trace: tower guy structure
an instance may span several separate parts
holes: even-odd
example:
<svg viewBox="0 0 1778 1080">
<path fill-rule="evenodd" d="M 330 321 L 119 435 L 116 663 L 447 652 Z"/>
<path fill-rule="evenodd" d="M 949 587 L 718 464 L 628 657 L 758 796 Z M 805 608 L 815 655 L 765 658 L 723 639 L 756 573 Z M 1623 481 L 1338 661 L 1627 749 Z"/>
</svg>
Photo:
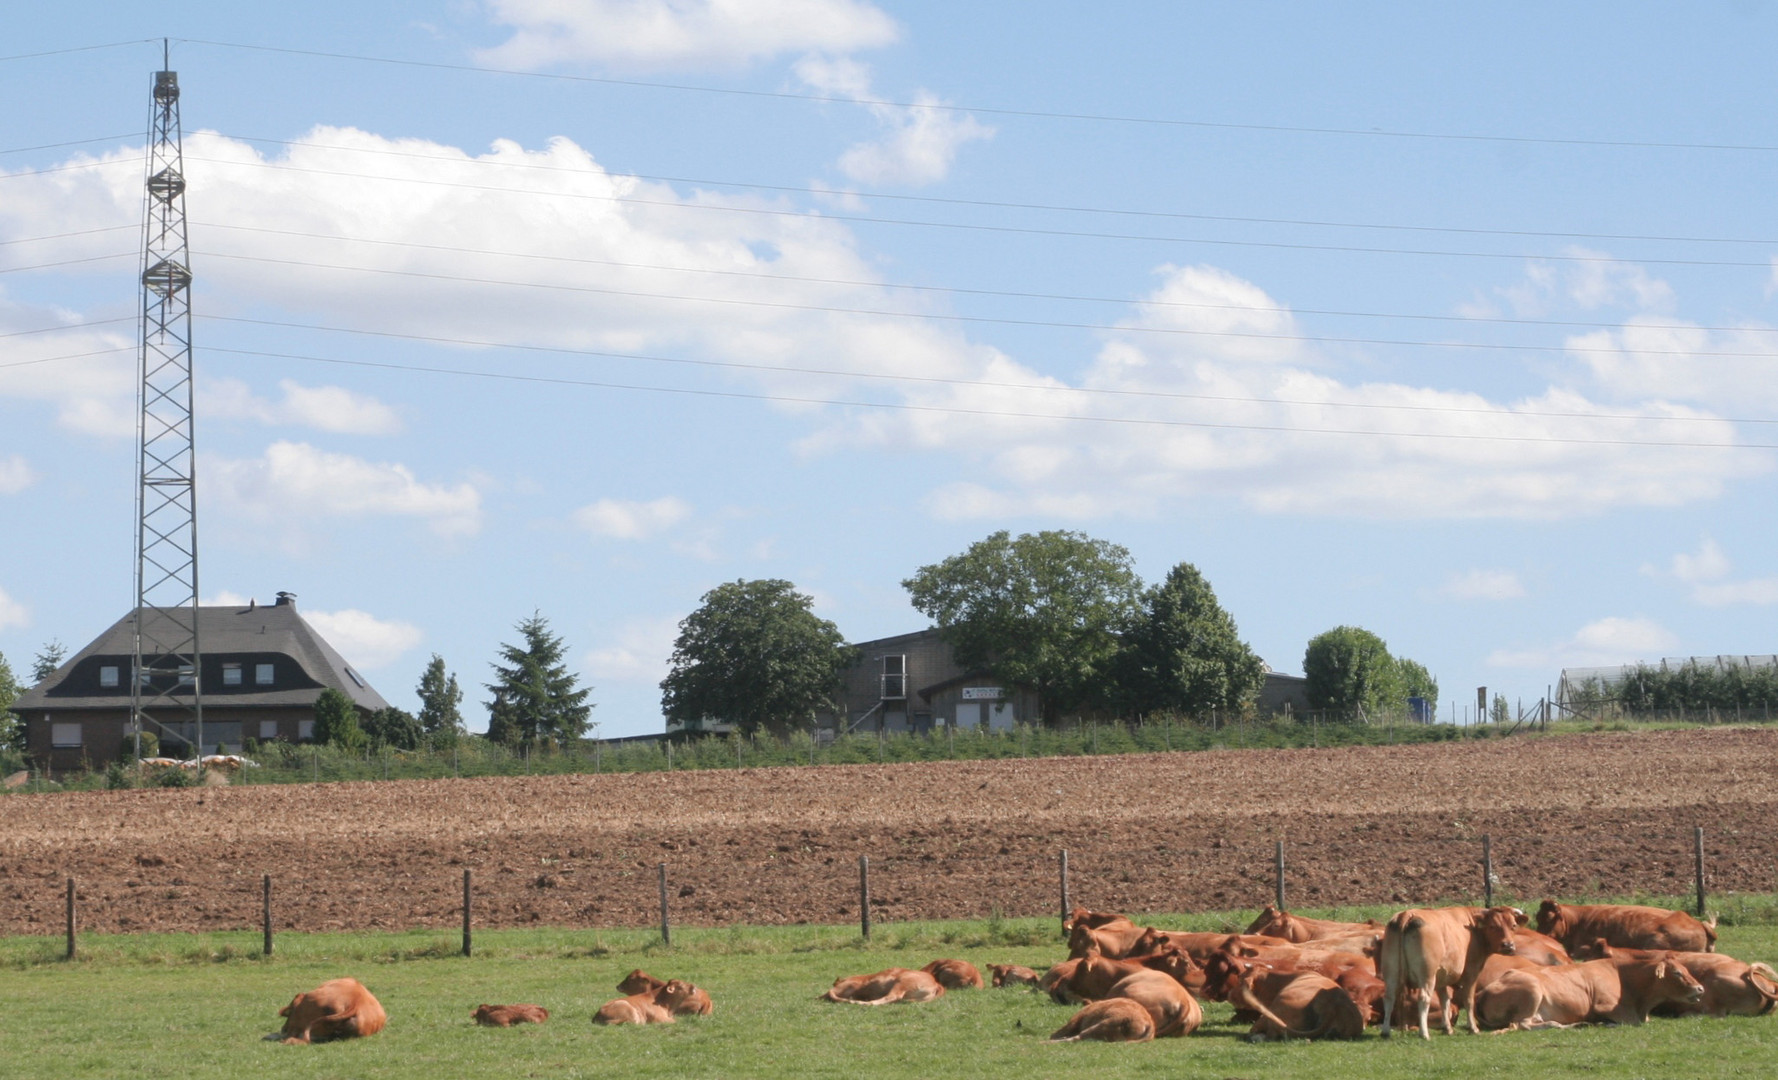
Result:
<svg viewBox="0 0 1778 1080">
<path fill-rule="evenodd" d="M 154 732 L 163 743 L 175 739 L 197 756 L 204 752 L 198 613 L 198 571 L 189 262 L 177 73 L 169 69 L 164 46 L 163 70 L 155 72 L 147 149 L 139 392 L 137 518 L 134 625 L 134 666 L 131 683 L 132 728 L 139 757 L 142 731 Z"/>
</svg>

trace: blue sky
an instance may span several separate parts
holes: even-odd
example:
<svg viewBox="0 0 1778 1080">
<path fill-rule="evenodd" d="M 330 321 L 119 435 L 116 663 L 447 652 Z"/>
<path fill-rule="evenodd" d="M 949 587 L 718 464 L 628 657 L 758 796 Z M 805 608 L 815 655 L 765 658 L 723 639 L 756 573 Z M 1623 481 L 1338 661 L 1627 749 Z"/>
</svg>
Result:
<svg viewBox="0 0 1778 1080">
<path fill-rule="evenodd" d="M 659 685 L 677 622 L 723 580 L 787 577 L 854 641 L 920 628 L 899 581 L 994 530 L 1076 529 L 1129 547 L 1149 581 L 1193 561 L 1273 668 L 1298 672 L 1307 639 L 1337 624 L 1362 624 L 1435 672 L 1448 710 L 1482 684 L 1530 701 L 1567 666 L 1773 649 L 1778 567 L 1771 541 L 1778 420 L 1773 4 L 1502 4 L 1465 10 L 1428 5 L 1160 4 L 937 4 L 858 0 L 466 0 L 375 5 L 100 4 L 73 2 L 0 14 L 0 375 L 0 651 L 19 669 L 51 637 L 79 648 L 132 601 L 134 321 L 148 89 L 166 36 L 182 83 L 197 319 L 202 590 L 206 599 L 268 599 L 281 588 L 398 705 L 435 651 L 459 674 L 477 728 L 490 659 L 534 609 L 565 637 L 607 736 L 659 730 Z"/>
</svg>

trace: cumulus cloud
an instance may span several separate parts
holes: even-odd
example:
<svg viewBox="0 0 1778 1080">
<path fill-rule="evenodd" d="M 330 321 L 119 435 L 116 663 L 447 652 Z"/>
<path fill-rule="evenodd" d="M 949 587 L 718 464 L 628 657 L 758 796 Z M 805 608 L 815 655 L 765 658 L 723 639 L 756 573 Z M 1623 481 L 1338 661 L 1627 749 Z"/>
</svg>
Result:
<svg viewBox="0 0 1778 1080">
<path fill-rule="evenodd" d="M 351 663 L 360 669 L 375 669 L 391 662 L 423 640 L 423 632 L 414 625 L 396 620 L 381 620 L 364 611 L 349 608 L 333 612 L 307 610 L 301 611 L 301 617 L 311 624 L 329 644 Z"/>
<path fill-rule="evenodd" d="M 480 61 L 490 66 L 532 69 L 587 62 L 623 68 L 738 67 L 782 56 L 811 52 L 842 54 L 889 45 L 899 38 L 899 27 L 885 12 L 864 0 L 510 0 L 489 0 L 487 6 L 494 23 L 514 28 L 510 39 L 477 55 Z"/>
<path fill-rule="evenodd" d="M 584 657 L 584 665 L 592 676 L 606 683 L 622 682 L 656 685 L 665 677 L 678 633 L 678 620 L 666 616 L 629 622 L 618 629 L 608 641 L 589 650 Z"/>
<path fill-rule="evenodd" d="M 272 401 L 254 394 L 248 384 L 233 378 L 211 378 L 198 383 L 198 407 L 200 414 L 221 419 L 244 419 L 270 425 L 304 426 L 332 433 L 372 435 L 389 435 L 402 431 L 402 422 L 395 410 L 367 395 L 336 386 L 307 387 L 287 378 L 279 381 L 282 400 Z"/>
<path fill-rule="evenodd" d="M 0 367 L 0 397 L 40 402 L 53 409 L 59 427 L 71 431 L 108 438 L 133 438 L 136 424 L 135 396 L 138 380 L 133 318 L 92 326 L 75 313 L 41 305 L 12 301 L 0 287 L 0 333 L 6 336 L 6 363 Z M 33 220 L 57 220 L 47 193 L 33 189 L 43 187 L 26 181 L 0 201 L 0 234 L 30 235 L 33 207 L 46 214 Z M 79 258 L 91 245 L 77 240 L 60 246 L 58 250 Z M 90 201 L 88 206 L 73 207 L 71 217 L 91 209 Z"/>
<path fill-rule="evenodd" d="M 23 491 L 35 481 L 36 475 L 22 455 L 14 454 L 0 459 L 0 494 L 9 495 Z"/>
<path fill-rule="evenodd" d="M 1692 601 L 1708 607 L 1723 607 L 1740 604 L 1759 605 L 1778 604 L 1778 576 L 1736 580 L 1732 579 L 1732 564 L 1718 543 L 1706 536 L 1696 553 L 1678 553 L 1672 557 L 1671 575 L 1688 588 Z"/>
<path fill-rule="evenodd" d="M 1450 575 L 1438 590 L 1438 595 L 1451 599 L 1463 601 L 1475 600 L 1498 601 L 1522 598 L 1527 593 L 1517 574 L 1511 571 L 1496 569 L 1473 569 Z"/>
<path fill-rule="evenodd" d="M 349 455 L 321 450 L 307 444 L 281 441 L 270 445 L 261 457 L 250 459 L 208 459 L 199 466 L 205 479 L 206 498 L 214 499 L 230 510 L 264 521 L 284 521 L 297 528 L 316 517 L 398 516 L 419 518 L 443 536 L 477 532 L 481 519 L 481 495 L 468 483 L 453 485 L 422 483 L 406 466 L 396 463 L 374 463 Z"/>
<path fill-rule="evenodd" d="M 27 627 L 30 623 L 30 614 L 26 606 L 12 598 L 4 589 L 0 589 L 0 630 Z"/>
<path fill-rule="evenodd" d="M 1654 620 L 1643 617 L 1613 617 L 1600 618 L 1582 627 L 1570 638 L 1546 647 L 1515 650 L 1497 650 L 1488 657 L 1488 664 L 1495 667 L 1544 669 L 1570 667 L 1610 666 L 1657 660 L 1678 646 L 1678 638 Z"/>
<path fill-rule="evenodd" d="M 647 539 L 683 521 L 690 516 L 692 509 L 684 500 L 670 496 L 647 502 L 602 499 L 574 511 L 572 519 L 576 525 L 596 537 L 629 540 Z"/>
<path fill-rule="evenodd" d="M 970 142 L 992 138 L 995 129 L 952 107 L 925 89 L 917 92 L 911 105 L 896 105 L 873 100 L 870 68 L 854 59 L 811 56 L 799 61 L 794 70 L 805 83 L 820 92 L 866 102 L 870 112 L 883 130 L 879 137 L 854 144 L 839 159 L 838 166 L 844 175 L 856 182 L 881 186 L 919 186 L 943 180 L 949 173 L 960 148 Z"/>
</svg>

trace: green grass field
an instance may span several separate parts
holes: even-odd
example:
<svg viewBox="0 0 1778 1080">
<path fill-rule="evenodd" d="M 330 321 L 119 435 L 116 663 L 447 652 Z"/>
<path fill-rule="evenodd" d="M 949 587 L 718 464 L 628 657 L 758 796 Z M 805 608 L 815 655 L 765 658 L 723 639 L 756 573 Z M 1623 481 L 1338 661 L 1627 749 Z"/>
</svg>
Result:
<svg viewBox="0 0 1778 1080">
<path fill-rule="evenodd" d="M 460 958 L 456 936 L 443 933 L 281 935 L 273 959 L 260 958 L 257 934 L 155 935 L 83 938 L 81 960 L 63 962 L 60 939 L 0 939 L 0 994 L 8 1018 L 0 1040 L 0 1075 L 7 1077 L 377 1077 L 446 1080 L 481 1077 L 750 1077 L 921 1078 L 939 1076 L 1245 1077 L 1743 1077 L 1769 1074 L 1778 1046 L 1778 1018 L 1658 1020 L 1640 1029 L 1594 1029 L 1480 1037 L 1367 1039 L 1355 1044 L 1250 1045 L 1223 1005 L 1208 1005 L 1206 1026 L 1192 1037 L 1139 1045 L 1047 1045 L 1044 1039 L 1074 1011 L 1025 990 L 954 992 L 929 1005 L 864 1008 L 817 1001 L 834 977 L 957 955 L 978 965 L 1012 961 L 1041 967 L 1063 955 L 1052 920 L 1022 920 L 884 925 L 867 947 L 850 927 L 678 929 L 671 949 L 644 931 L 489 931 L 477 935 L 475 957 Z M 376 993 L 391 1017 L 385 1033 L 355 1042 L 294 1048 L 260 1040 L 278 1027 L 277 1010 L 295 993 L 342 974 L 357 977 Z M 605 1029 L 588 1020 L 624 973 L 639 965 L 662 977 L 686 977 L 712 992 L 717 1013 L 666 1027 Z M 544 1004 L 553 1018 L 543 1027 L 477 1029 L 468 1016 L 475 1004 L 521 1002 Z M 1725 926 L 1723 950 L 1747 959 L 1778 959 L 1778 925 Z M 1221 928 L 1243 915 L 1144 916 L 1163 926 Z"/>
</svg>

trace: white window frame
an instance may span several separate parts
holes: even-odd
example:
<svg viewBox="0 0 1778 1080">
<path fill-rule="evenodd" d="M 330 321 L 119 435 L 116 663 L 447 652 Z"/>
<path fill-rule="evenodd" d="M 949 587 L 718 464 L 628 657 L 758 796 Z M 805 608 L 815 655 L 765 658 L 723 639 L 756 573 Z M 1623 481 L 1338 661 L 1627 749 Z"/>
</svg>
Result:
<svg viewBox="0 0 1778 1080">
<path fill-rule="evenodd" d="M 271 663 L 257 663 L 255 667 L 255 677 L 254 684 L 260 686 L 267 686 L 274 685 L 275 671 L 275 665 Z"/>
<path fill-rule="evenodd" d="M 224 686 L 236 686 L 243 685 L 244 673 L 242 663 L 223 663 L 222 668 L 222 682 Z"/>
</svg>

